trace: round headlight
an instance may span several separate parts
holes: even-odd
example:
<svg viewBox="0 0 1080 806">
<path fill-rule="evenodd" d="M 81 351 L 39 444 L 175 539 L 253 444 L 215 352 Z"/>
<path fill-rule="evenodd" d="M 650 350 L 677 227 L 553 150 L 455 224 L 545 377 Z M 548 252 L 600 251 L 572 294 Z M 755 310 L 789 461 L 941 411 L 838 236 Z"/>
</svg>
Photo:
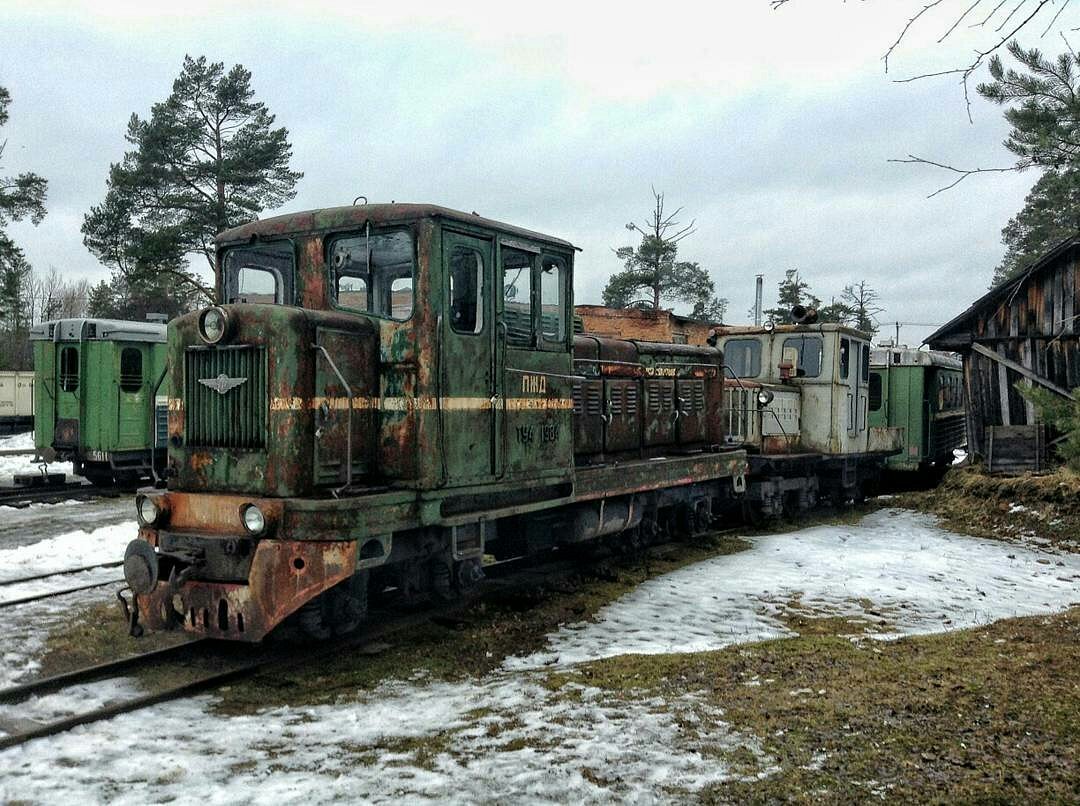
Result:
<svg viewBox="0 0 1080 806">
<path fill-rule="evenodd" d="M 764 323 L 763 328 L 767 333 L 772 333 L 775 329 L 775 325 L 772 321 L 768 321 Z"/>
<path fill-rule="evenodd" d="M 202 316 L 200 322 L 200 332 L 203 339 L 208 343 L 213 344 L 219 342 L 225 335 L 227 324 L 227 316 L 224 310 L 217 307 L 212 307 L 205 311 Z"/>
<path fill-rule="evenodd" d="M 264 531 L 266 525 L 264 516 L 257 506 L 250 504 L 244 507 L 241 511 L 241 517 L 244 527 L 252 534 L 258 534 Z"/>
<path fill-rule="evenodd" d="M 765 406 L 772 402 L 774 395 L 772 391 L 763 389 L 758 392 L 757 397 L 758 404 L 761 406 Z"/>
<path fill-rule="evenodd" d="M 139 522 L 145 526 L 152 526 L 156 524 L 160 518 L 162 511 L 154 497 L 142 495 L 137 497 L 136 503 L 137 515 Z"/>
</svg>

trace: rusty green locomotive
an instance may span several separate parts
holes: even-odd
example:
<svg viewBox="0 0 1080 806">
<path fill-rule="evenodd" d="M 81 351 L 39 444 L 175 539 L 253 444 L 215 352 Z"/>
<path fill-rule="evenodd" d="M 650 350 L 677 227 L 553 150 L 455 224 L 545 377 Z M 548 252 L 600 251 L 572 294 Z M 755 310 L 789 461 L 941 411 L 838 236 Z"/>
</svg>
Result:
<svg viewBox="0 0 1080 806">
<path fill-rule="evenodd" d="M 573 245 L 563 240 L 434 205 L 374 204 L 312 211 L 255 222 L 218 236 L 218 305 L 174 321 L 169 328 L 168 490 L 137 498 L 140 532 L 125 556 L 125 576 L 133 595 L 132 627 L 175 628 L 210 636 L 255 642 L 289 617 L 315 636 L 351 629 L 365 615 L 369 592 L 392 587 L 407 595 L 454 596 L 482 578 L 482 557 L 511 557 L 630 531 L 656 533 L 671 523 L 701 527 L 745 489 L 746 453 L 724 444 L 722 352 L 718 349 L 573 335 Z"/>
</svg>

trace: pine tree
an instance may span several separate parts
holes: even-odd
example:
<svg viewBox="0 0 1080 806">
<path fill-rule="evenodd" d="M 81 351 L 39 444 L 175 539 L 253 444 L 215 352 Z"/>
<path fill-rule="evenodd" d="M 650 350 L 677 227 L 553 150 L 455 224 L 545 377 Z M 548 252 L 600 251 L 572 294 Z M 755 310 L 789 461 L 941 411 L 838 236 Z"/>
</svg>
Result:
<svg viewBox="0 0 1080 806">
<path fill-rule="evenodd" d="M 303 174 L 290 170 L 292 151 L 286 128 L 273 126 L 275 119 L 263 102 L 255 101 L 250 72 L 238 64 L 226 71 L 223 63 L 188 56 L 167 100 L 153 106 L 148 120 L 132 114 L 125 139 L 133 146 L 120 163 L 111 166 L 105 200 L 86 214 L 82 229 L 86 246 L 103 262 L 136 284 L 163 272 L 209 300 L 214 295 L 185 261 L 188 255 L 203 255 L 210 269 L 215 269 L 213 236 L 226 229 L 256 219 L 264 209 L 277 207 L 295 196 L 295 185 Z"/>
<path fill-rule="evenodd" d="M 817 309 L 821 307 L 821 301 L 810 292 L 808 283 L 803 280 L 797 269 L 790 269 L 785 272 L 785 278 L 778 285 L 778 295 L 776 307 L 763 310 L 765 321 L 774 324 L 784 324 L 789 322 L 791 309 L 796 305 Z"/>
<path fill-rule="evenodd" d="M 625 227 L 642 235 L 638 247 L 624 246 L 613 251 L 624 263 L 624 269 L 611 276 L 603 292 L 603 304 L 614 308 L 643 307 L 659 309 L 663 301 L 691 306 L 690 316 L 719 324 L 726 312 L 728 301 L 716 295 L 715 285 L 708 272 L 697 263 L 677 260 L 679 242 L 694 233 L 694 222 L 682 227 L 676 219 L 682 207 L 667 215 L 664 209 L 664 195 L 653 189 L 654 207 L 647 225 L 639 225 L 631 222 Z"/>
</svg>

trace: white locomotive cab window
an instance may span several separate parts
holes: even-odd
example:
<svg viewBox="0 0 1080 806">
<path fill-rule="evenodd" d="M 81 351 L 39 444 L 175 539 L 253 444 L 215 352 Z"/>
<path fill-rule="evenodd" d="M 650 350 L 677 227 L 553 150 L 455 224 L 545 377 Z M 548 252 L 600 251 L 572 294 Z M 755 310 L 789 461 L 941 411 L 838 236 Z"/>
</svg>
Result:
<svg viewBox="0 0 1080 806">
<path fill-rule="evenodd" d="M 484 267 L 482 255 L 474 249 L 459 245 L 455 246 L 450 256 L 449 269 L 449 292 L 450 326 L 456 332 L 470 334 L 481 333 L 484 325 Z"/>
<path fill-rule="evenodd" d="M 841 379 L 848 379 L 850 372 L 850 361 L 851 343 L 849 339 L 841 337 L 839 349 L 839 370 Z"/>
<path fill-rule="evenodd" d="M 820 336 L 799 336 L 786 338 L 782 347 L 784 356 L 791 354 L 795 356 L 795 371 L 796 377 L 816 378 L 820 376 L 822 360 L 822 340 Z"/>
<path fill-rule="evenodd" d="M 565 342 L 565 263 L 559 258 L 545 256 L 541 263 L 540 281 L 542 334 L 545 342 L 561 344 Z"/>
<path fill-rule="evenodd" d="M 330 243 L 328 260 L 333 277 L 333 290 L 338 307 L 400 321 L 410 319 L 414 305 L 414 259 L 413 240 L 410 232 L 399 230 L 390 232 L 374 232 L 339 238 Z"/>
<path fill-rule="evenodd" d="M 724 360 L 731 371 L 737 378 L 755 378 L 761 373 L 761 342 L 756 339 L 734 339 L 727 342 L 724 346 Z"/>
</svg>

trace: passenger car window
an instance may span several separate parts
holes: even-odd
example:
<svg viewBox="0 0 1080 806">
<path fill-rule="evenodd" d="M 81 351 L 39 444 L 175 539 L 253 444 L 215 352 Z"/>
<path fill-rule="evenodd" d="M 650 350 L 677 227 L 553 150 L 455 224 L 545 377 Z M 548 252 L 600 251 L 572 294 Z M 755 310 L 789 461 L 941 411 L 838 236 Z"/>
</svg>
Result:
<svg viewBox="0 0 1080 806">
<path fill-rule="evenodd" d="M 869 380 L 869 407 L 870 411 L 877 411 L 881 409 L 882 403 L 882 377 L 880 373 L 875 372 L 870 375 Z"/>
<path fill-rule="evenodd" d="M 231 248 L 224 255 L 225 299 L 226 303 L 242 303 L 293 304 L 295 263 L 292 244 L 287 242 Z"/>
<path fill-rule="evenodd" d="M 839 363 L 840 379 L 846 379 L 849 377 L 850 363 L 850 340 L 842 337 L 840 340 L 839 353 Z"/>
<path fill-rule="evenodd" d="M 336 238 L 330 243 L 328 259 L 333 279 L 332 289 L 336 304 L 341 307 L 399 321 L 410 319 L 414 305 L 414 258 L 413 239 L 409 231 L 399 230 Z"/>
<path fill-rule="evenodd" d="M 61 349 L 60 360 L 60 386 L 63 391 L 70 392 L 77 391 L 79 384 L 79 359 L 78 350 L 73 347 L 65 347 Z"/>
<path fill-rule="evenodd" d="M 450 324 L 453 330 L 460 333 L 474 334 L 482 332 L 484 321 L 484 266 L 481 254 L 470 248 L 459 245 L 454 247 L 449 260 L 449 296 Z"/>
<path fill-rule="evenodd" d="M 508 345 L 531 346 L 533 325 L 532 292 L 532 254 L 519 250 L 505 247 L 501 250 L 503 279 L 502 283 L 503 305 L 503 321 L 506 327 Z"/>
<path fill-rule="evenodd" d="M 541 330 L 545 343 L 565 344 L 565 280 L 566 272 L 565 263 L 559 258 L 546 256 L 542 259 L 540 277 L 541 307 Z"/>
<path fill-rule="evenodd" d="M 761 343 L 756 339 L 735 339 L 727 342 L 724 346 L 724 360 L 734 375 L 738 378 L 755 378 L 761 373 Z"/>
<path fill-rule="evenodd" d="M 790 349 L 797 351 L 796 377 L 807 377 L 814 378 L 820 376 L 822 357 L 822 339 L 818 336 L 800 336 L 786 338 L 783 344 L 784 352 Z"/>
<path fill-rule="evenodd" d="M 142 352 L 137 348 L 128 347 L 121 350 L 120 363 L 120 386 L 123 391 L 133 393 L 141 390 L 143 383 Z"/>
</svg>

